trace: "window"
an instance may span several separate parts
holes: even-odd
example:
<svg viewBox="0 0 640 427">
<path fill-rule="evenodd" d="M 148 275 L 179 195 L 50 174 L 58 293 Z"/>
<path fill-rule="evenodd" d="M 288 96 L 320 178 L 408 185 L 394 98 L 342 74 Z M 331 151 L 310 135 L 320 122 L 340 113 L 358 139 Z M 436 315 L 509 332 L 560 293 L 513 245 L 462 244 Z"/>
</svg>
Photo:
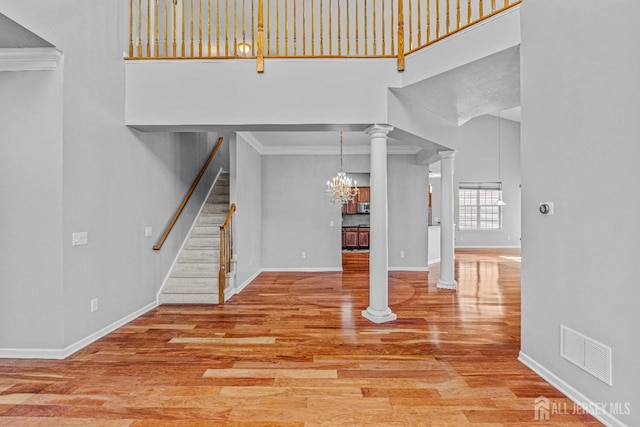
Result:
<svg viewBox="0 0 640 427">
<path fill-rule="evenodd" d="M 465 230 L 489 230 L 493 229 L 497 230 L 502 228 L 502 206 L 494 204 L 499 200 L 502 187 L 502 184 L 498 182 L 464 182 L 459 184 L 459 211 L 458 224 L 460 229 Z"/>
</svg>

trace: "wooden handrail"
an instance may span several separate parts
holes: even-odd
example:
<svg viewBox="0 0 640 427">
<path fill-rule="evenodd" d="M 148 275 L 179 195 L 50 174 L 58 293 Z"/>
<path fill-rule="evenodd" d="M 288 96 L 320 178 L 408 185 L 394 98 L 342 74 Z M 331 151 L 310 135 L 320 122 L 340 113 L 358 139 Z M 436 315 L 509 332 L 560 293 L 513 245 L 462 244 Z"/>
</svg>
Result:
<svg viewBox="0 0 640 427">
<path fill-rule="evenodd" d="M 153 246 L 153 250 L 160 250 L 168 236 L 181 214 L 200 181 L 206 170 L 217 152 L 223 141 L 223 137 L 219 137 L 218 141 L 212 151 L 192 185 L 166 228 L 155 246 Z"/>
<path fill-rule="evenodd" d="M 232 204 L 229 210 L 226 218 L 224 224 L 220 226 L 220 244 L 219 248 L 220 254 L 219 285 L 218 289 L 219 299 L 218 301 L 220 305 L 224 304 L 225 300 L 226 276 L 227 272 L 229 272 L 231 268 L 231 261 L 233 257 L 232 219 L 237 205 Z"/>
</svg>

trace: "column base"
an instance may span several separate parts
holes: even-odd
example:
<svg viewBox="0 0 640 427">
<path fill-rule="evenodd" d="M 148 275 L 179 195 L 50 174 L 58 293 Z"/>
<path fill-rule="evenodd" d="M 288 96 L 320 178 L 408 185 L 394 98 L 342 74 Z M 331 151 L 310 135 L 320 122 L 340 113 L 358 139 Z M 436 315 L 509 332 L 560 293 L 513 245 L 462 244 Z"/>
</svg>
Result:
<svg viewBox="0 0 640 427">
<path fill-rule="evenodd" d="M 374 323 L 378 324 L 396 320 L 398 316 L 388 308 L 384 311 L 376 310 L 370 307 L 362 311 L 362 316 Z"/>
<path fill-rule="evenodd" d="M 457 290 L 458 286 L 457 281 L 453 280 L 451 280 L 439 279 L 437 283 L 437 288 L 442 289 L 444 289 Z"/>
</svg>

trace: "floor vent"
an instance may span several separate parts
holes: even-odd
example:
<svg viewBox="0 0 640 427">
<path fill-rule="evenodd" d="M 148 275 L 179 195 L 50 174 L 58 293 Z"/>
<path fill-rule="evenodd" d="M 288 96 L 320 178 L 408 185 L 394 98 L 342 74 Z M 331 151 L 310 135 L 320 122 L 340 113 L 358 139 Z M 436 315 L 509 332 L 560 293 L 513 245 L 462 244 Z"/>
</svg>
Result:
<svg viewBox="0 0 640 427">
<path fill-rule="evenodd" d="M 581 334 L 561 324 L 561 356 L 588 372 L 608 385 L 612 385 L 611 348 Z"/>
</svg>

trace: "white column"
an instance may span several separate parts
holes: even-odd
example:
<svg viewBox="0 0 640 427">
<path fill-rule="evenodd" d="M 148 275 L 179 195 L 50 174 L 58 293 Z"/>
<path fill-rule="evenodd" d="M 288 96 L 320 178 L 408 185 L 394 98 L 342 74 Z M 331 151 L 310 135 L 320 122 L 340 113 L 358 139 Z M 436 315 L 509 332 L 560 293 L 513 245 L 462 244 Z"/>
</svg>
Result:
<svg viewBox="0 0 640 427">
<path fill-rule="evenodd" d="M 387 134 L 394 128 L 387 125 L 373 125 L 364 131 L 370 135 L 371 151 L 370 162 L 370 253 L 369 270 L 370 274 L 369 295 L 369 307 L 362 312 L 362 316 L 375 323 L 382 323 L 395 320 L 397 317 L 388 306 L 388 209 L 387 186 Z"/>
<path fill-rule="evenodd" d="M 450 289 L 457 290 L 457 283 L 455 279 L 454 231 L 454 190 L 453 186 L 454 160 L 455 151 L 444 151 L 439 153 L 441 160 L 441 234 L 440 248 L 441 250 L 440 273 L 440 278 L 437 283 L 438 288 Z"/>
</svg>

